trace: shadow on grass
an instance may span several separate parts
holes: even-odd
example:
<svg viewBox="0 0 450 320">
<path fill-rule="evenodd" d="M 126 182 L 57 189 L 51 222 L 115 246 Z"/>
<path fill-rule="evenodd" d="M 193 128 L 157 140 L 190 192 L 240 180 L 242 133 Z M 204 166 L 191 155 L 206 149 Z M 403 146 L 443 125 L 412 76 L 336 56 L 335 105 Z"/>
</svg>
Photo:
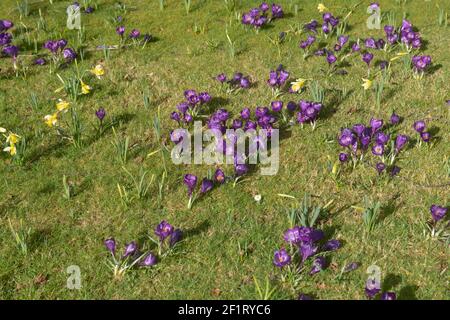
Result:
<svg viewBox="0 0 450 320">
<path fill-rule="evenodd" d="M 416 293 L 418 289 L 418 286 L 414 285 L 406 285 L 400 289 L 398 296 L 398 300 L 418 300 L 416 296 Z"/>
</svg>

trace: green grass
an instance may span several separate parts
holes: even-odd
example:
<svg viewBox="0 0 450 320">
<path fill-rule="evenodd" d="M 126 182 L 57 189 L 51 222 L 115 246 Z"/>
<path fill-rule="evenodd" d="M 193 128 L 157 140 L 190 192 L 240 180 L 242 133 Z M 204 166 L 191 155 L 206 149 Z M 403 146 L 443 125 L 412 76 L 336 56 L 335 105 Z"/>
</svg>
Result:
<svg viewBox="0 0 450 320">
<path fill-rule="evenodd" d="M 324 77 L 322 70 L 327 67 L 323 58 L 303 59 L 298 44 L 306 36 L 289 33 L 281 47 L 271 45 L 267 37 L 276 38 L 279 32 L 320 17 L 315 1 L 278 1 L 288 16 L 257 32 L 243 27 L 223 1 L 192 0 L 188 13 L 183 1 L 167 0 L 161 12 L 158 1 L 124 0 L 127 11 L 119 11 L 112 0 L 99 0 L 97 10 L 91 15 L 82 15 L 87 47 L 118 44 L 112 17 L 122 15 L 128 32 L 135 27 L 158 38 L 143 49 L 139 47 L 109 51 L 107 61 L 103 50 L 88 50 L 79 65 L 81 71 L 103 61 L 107 73 L 103 80 L 89 80 L 93 93 L 78 99 L 78 113 L 86 129 L 81 148 L 60 141 L 54 131 L 44 126 L 43 117 L 54 110 L 54 102 L 65 94 L 53 92 L 62 85 L 48 67 L 30 67 L 26 77 L 15 77 L 9 58 L 0 59 L 0 125 L 27 137 L 28 148 L 23 166 L 10 162 L 7 153 L 2 154 L 0 163 L 0 299 L 254 299 L 259 298 L 254 279 L 264 288 L 267 276 L 276 289 L 271 298 L 290 299 L 302 291 L 321 299 L 363 299 L 367 267 L 373 264 L 380 266 L 385 289 L 393 290 L 403 299 L 448 299 L 448 245 L 423 236 L 423 223 L 428 219 L 430 204 L 448 205 L 449 200 L 450 146 L 449 111 L 443 102 L 449 98 L 449 28 L 439 25 L 437 3 L 448 12 L 450 8 L 446 1 L 379 1 L 383 10 L 395 12 L 398 25 L 405 14 L 418 29 L 426 41 L 425 53 L 432 56 L 436 71 L 419 81 L 403 71 L 401 62 L 395 64 L 390 82 L 385 84 L 379 109 L 373 92 L 364 94 L 361 85 L 366 70 L 359 59 L 351 58 L 347 76 Z M 211 168 L 193 165 L 173 165 L 168 154 L 152 153 L 162 147 L 153 130 L 154 118 L 159 109 L 162 139 L 167 141 L 170 130 L 175 127 L 168 115 L 182 99 L 183 90 L 193 88 L 224 99 L 221 106 L 236 112 L 246 106 L 269 105 L 272 94 L 265 83 L 269 71 L 283 63 L 292 76 L 317 80 L 326 91 L 324 104 L 330 112 L 319 120 L 316 130 L 295 126 L 280 145 L 280 170 L 276 176 L 261 176 L 256 172 L 235 187 L 229 182 L 196 202 L 190 211 L 186 209 L 187 195 L 181 178 L 188 172 L 204 177 Z M 416 137 L 411 126 L 414 120 L 425 119 L 438 130 L 433 148 L 411 148 L 403 152 L 398 164 L 403 169 L 397 179 L 379 178 L 371 166 L 359 166 L 353 171 L 342 169 L 337 184 L 327 166 L 336 159 L 340 149 L 334 140 L 341 127 L 360 122 L 367 123 L 373 115 L 388 119 L 393 110 L 406 118 L 397 131 Z M 287 210 L 297 203 L 278 194 L 293 195 L 301 202 L 305 193 L 313 194 L 313 203 L 322 206 L 333 200 L 326 217 L 317 222 L 329 237 L 338 238 L 345 245 L 330 256 L 332 265 L 324 271 L 311 277 L 305 272 L 297 283 L 280 281 L 280 272 L 272 266 L 273 251 L 283 245 L 282 232 L 289 227 Z M 114 236 L 121 246 L 135 239 L 146 248 L 152 247 L 148 236 L 163 218 L 185 231 L 185 240 L 153 269 L 133 269 L 120 281 L 114 281 L 106 262 L 108 255 L 102 243 L 105 238 Z M 77 46 L 77 32 L 65 29 L 65 9 L 72 1 L 53 1 L 53 6 L 47 1 L 29 1 L 29 15 L 21 17 L 39 51 L 45 39 L 66 37 L 70 46 Z M 118 159 L 113 131 L 109 128 L 98 139 L 91 124 L 96 120 L 94 113 L 100 107 L 106 108 L 108 121 L 114 117 L 117 136 L 129 139 L 128 161 L 123 165 Z M 250 75 L 256 85 L 247 91 L 228 95 L 221 93 L 213 77 L 222 72 L 230 74 L 237 70 Z M 15 0 L 1 0 L 0 17 L 15 21 L 14 43 L 21 45 L 23 54 L 33 54 L 34 46 L 18 29 L 20 22 Z M 143 172 L 148 172 L 145 179 L 155 178 L 146 195 L 125 205 L 119 195 L 117 183 L 133 193 L 133 182 L 122 166 L 138 179 Z M 383 37 L 383 30 L 366 30 L 366 6 L 362 4 L 348 20 L 350 38 Z M 361 211 L 351 208 L 363 206 L 365 196 L 382 204 L 381 216 L 369 235 L 365 230 Z M 79 291 L 66 289 L 67 269 L 71 264 L 81 267 L 82 287 Z M 349 12 L 341 6 L 358 1 L 324 1 L 335 15 L 342 17 Z M 27 254 L 21 254 L 8 221 L 14 230 L 26 234 Z M 340 269 L 353 260 L 362 264 L 358 270 L 340 276 Z M 256 5 L 259 1 L 237 1 L 236 11 L 241 13 Z M 161 202 L 157 183 L 167 168 L 167 174 Z M 40 9 L 48 31 L 36 31 Z M 70 186 L 70 198 L 64 197 L 63 176 Z M 76 66 L 57 72 L 68 77 Z M 294 99 L 311 99 L 309 91 Z M 252 198 L 256 193 L 263 196 L 259 204 Z M 340 92 L 343 88 L 349 93 L 344 100 Z M 151 99 L 144 106 L 143 92 Z M 231 49 L 227 34 L 234 44 Z"/>
</svg>

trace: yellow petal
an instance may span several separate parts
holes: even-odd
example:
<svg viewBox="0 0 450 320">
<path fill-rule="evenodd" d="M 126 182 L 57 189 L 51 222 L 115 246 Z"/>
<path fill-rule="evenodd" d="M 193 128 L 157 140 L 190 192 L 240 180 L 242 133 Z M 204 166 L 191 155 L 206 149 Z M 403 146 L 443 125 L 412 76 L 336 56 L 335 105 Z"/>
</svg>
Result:
<svg viewBox="0 0 450 320">
<path fill-rule="evenodd" d="M 99 78 L 105 74 L 103 66 L 99 64 L 100 65 L 97 65 L 92 69 L 89 71 L 93 74 L 98 78 Z"/>
<path fill-rule="evenodd" d="M 319 4 L 317 8 L 320 13 L 321 13 L 328 10 L 325 6 L 324 4 L 320 3 Z"/>
<path fill-rule="evenodd" d="M 63 111 L 68 109 L 70 105 L 70 103 L 64 100 L 59 100 L 59 101 L 56 105 L 57 110 L 59 111 Z"/>
<path fill-rule="evenodd" d="M 85 84 L 81 79 L 81 84 L 82 94 L 89 94 L 89 92 L 90 92 L 92 88 L 89 85 Z"/>
</svg>

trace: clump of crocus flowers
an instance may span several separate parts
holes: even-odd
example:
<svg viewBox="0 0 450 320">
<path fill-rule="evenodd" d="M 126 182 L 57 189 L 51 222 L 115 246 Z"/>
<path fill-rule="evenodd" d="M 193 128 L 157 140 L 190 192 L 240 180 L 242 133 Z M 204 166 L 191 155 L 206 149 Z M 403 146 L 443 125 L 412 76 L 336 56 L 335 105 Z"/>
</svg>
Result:
<svg viewBox="0 0 450 320">
<path fill-rule="evenodd" d="M 183 92 L 186 100 L 177 105 L 178 112 L 171 112 L 171 118 L 179 123 L 189 123 L 193 122 L 194 118 L 198 113 L 203 105 L 204 105 L 211 101 L 212 98 L 208 92 L 202 92 L 198 93 L 194 90 L 190 89 Z"/>
<path fill-rule="evenodd" d="M 227 92 L 227 93 L 231 93 L 239 89 L 247 89 L 251 86 L 250 77 L 244 75 L 240 72 L 236 72 L 231 78 L 227 78 L 227 76 L 223 73 L 220 74 L 215 77 L 216 80 L 222 84 L 222 86 L 226 86 Z"/>
<path fill-rule="evenodd" d="M 273 264 L 277 267 L 281 268 L 289 266 L 294 263 L 296 264 L 295 270 L 303 270 L 306 266 L 307 261 L 311 260 L 309 275 L 313 275 L 325 269 L 327 265 L 327 261 L 324 255 L 328 252 L 335 251 L 341 247 L 341 241 L 334 239 L 328 241 L 324 241 L 324 234 L 322 230 L 311 227 L 303 226 L 294 226 L 294 227 L 285 231 L 283 235 L 283 238 L 286 243 L 287 248 L 282 248 L 274 252 Z"/>
<path fill-rule="evenodd" d="M 187 209 L 191 209 L 194 202 L 198 197 L 207 193 L 212 190 L 215 186 L 219 185 L 225 182 L 226 178 L 223 169 L 217 168 L 215 172 L 213 177 L 206 177 L 201 180 L 200 185 L 199 194 L 196 191 L 198 184 L 198 179 L 196 175 L 190 174 L 186 174 L 183 179 L 183 181 L 186 186 L 189 199 Z"/>
<path fill-rule="evenodd" d="M 155 266 L 158 262 L 158 256 L 149 251 L 140 249 L 136 241 L 131 242 L 126 244 L 122 254 L 122 255 L 116 253 L 117 245 L 115 238 L 109 238 L 104 241 L 105 247 L 110 254 L 112 259 L 109 263 L 113 271 L 114 278 L 120 280 L 127 271 L 135 266 L 144 267 L 150 267 Z M 183 235 L 181 230 L 174 227 L 169 223 L 163 219 L 155 228 L 154 233 L 157 237 L 157 240 L 150 236 L 149 239 L 158 245 L 158 254 L 160 257 L 164 255 L 176 245 L 181 240 Z"/>
<path fill-rule="evenodd" d="M 251 25 L 256 28 L 260 28 L 266 24 L 276 19 L 284 17 L 284 13 L 280 5 L 274 4 L 273 2 L 271 6 L 264 1 L 259 7 L 252 8 L 249 12 L 244 13 L 242 16 L 242 23 L 245 25 Z"/>
<path fill-rule="evenodd" d="M 431 57 L 427 55 L 421 56 L 416 55 L 412 57 L 412 64 L 414 72 L 414 77 L 419 79 L 422 78 L 424 74 L 427 69 L 431 64 Z"/>
<path fill-rule="evenodd" d="M 288 79 L 289 77 L 289 72 L 286 71 L 280 63 L 276 70 L 271 70 L 269 74 L 269 78 L 267 81 L 268 85 L 272 88 L 272 92 L 275 97 L 279 96 L 284 85 Z"/>
<path fill-rule="evenodd" d="M 11 33 L 6 32 L 14 26 L 13 22 L 5 19 L 6 20 L 0 20 L 0 49 L 2 53 L 6 55 L 11 57 L 13 60 L 13 65 L 15 70 L 17 70 L 17 57 L 19 52 L 19 48 L 15 45 L 11 45 L 12 38 L 13 38 Z"/>
<path fill-rule="evenodd" d="M 432 138 L 430 133 L 426 131 L 426 126 L 425 121 L 421 120 L 417 120 L 419 121 L 415 121 L 413 125 L 413 129 L 420 135 L 420 144 L 423 142 L 427 143 L 430 142 L 431 138 Z"/>
<path fill-rule="evenodd" d="M 66 62 L 70 62 L 76 59 L 77 55 L 75 51 L 71 48 L 67 47 L 68 43 L 66 39 L 60 39 L 58 40 L 49 40 L 45 42 L 44 47 L 46 49 L 50 51 L 53 63 L 56 65 L 62 62 L 62 61 Z M 39 64 L 41 63 L 43 62 L 39 62 Z"/>
<path fill-rule="evenodd" d="M 340 146 L 346 148 L 347 152 L 341 152 L 338 159 L 342 162 L 346 162 L 351 158 L 355 167 L 359 160 L 361 162 L 365 154 L 370 150 L 373 155 L 378 158 L 375 167 L 380 175 L 389 165 L 391 175 L 395 175 L 399 172 L 399 168 L 394 165 L 395 160 L 399 153 L 407 144 L 409 140 L 408 136 L 399 133 L 395 138 L 391 140 L 391 134 L 383 131 L 384 123 L 382 119 L 371 118 L 369 125 L 360 124 L 356 124 L 351 128 L 346 128 L 342 129 L 338 137 L 338 142 Z M 397 115 L 390 118 L 397 123 Z"/>
</svg>

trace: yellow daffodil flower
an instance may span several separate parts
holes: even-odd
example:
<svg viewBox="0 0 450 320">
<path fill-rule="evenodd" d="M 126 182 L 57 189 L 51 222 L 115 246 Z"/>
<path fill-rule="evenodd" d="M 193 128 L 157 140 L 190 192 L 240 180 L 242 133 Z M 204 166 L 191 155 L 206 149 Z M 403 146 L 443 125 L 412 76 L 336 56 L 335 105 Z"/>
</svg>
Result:
<svg viewBox="0 0 450 320">
<path fill-rule="evenodd" d="M 327 6 L 326 8 L 324 4 L 320 3 L 319 4 L 317 8 L 320 13 L 325 12 L 323 11 L 328 11 L 328 10 Z"/>
<path fill-rule="evenodd" d="M 371 88 L 372 86 L 372 80 L 368 79 L 364 79 L 363 77 L 362 81 L 363 79 L 363 83 L 362 85 L 365 91 L 366 90 L 367 90 Z"/>
<path fill-rule="evenodd" d="M 81 84 L 81 88 L 82 94 L 89 94 L 92 89 L 92 88 L 81 80 L 80 79 Z"/>
<path fill-rule="evenodd" d="M 14 144 L 11 144 L 10 146 L 3 149 L 4 152 L 9 152 L 11 156 L 12 156 L 16 155 L 17 151 L 17 150 Z"/>
<path fill-rule="evenodd" d="M 57 110 L 60 112 L 65 111 L 69 108 L 70 104 L 70 103 L 64 100 L 59 99 L 59 101 L 56 105 Z"/>
<path fill-rule="evenodd" d="M 50 127 L 52 127 L 56 125 L 58 121 L 58 117 L 57 119 L 58 113 L 55 113 L 51 115 L 46 115 L 44 118 L 46 124 Z"/>
<path fill-rule="evenodd" d="M 6 143 L 10 143 L 10 145 L 14 145 L 15 144 L 19 141 L 21 137 L 18 135 L 11 132 L 7 137 L 6 139 Z"/>
<path fill-rule="evenodd" d="M 308 79 L 299 78 L 298 80 L 297 78 L 295 82 L 291 82 L 291 87 L 292 91 L 297 92 L 301 90 L 304 86 L 307 80 Z"/>
<path fill-rule="evenodd" d="M 99 64 L 94 67 L 94 68 L 89 71 L 99 79 L 101 79 L 101 76 L 103 76 L 105 72 L 104 69 L 105 68 L 101 65 Z"/>
</svg>

